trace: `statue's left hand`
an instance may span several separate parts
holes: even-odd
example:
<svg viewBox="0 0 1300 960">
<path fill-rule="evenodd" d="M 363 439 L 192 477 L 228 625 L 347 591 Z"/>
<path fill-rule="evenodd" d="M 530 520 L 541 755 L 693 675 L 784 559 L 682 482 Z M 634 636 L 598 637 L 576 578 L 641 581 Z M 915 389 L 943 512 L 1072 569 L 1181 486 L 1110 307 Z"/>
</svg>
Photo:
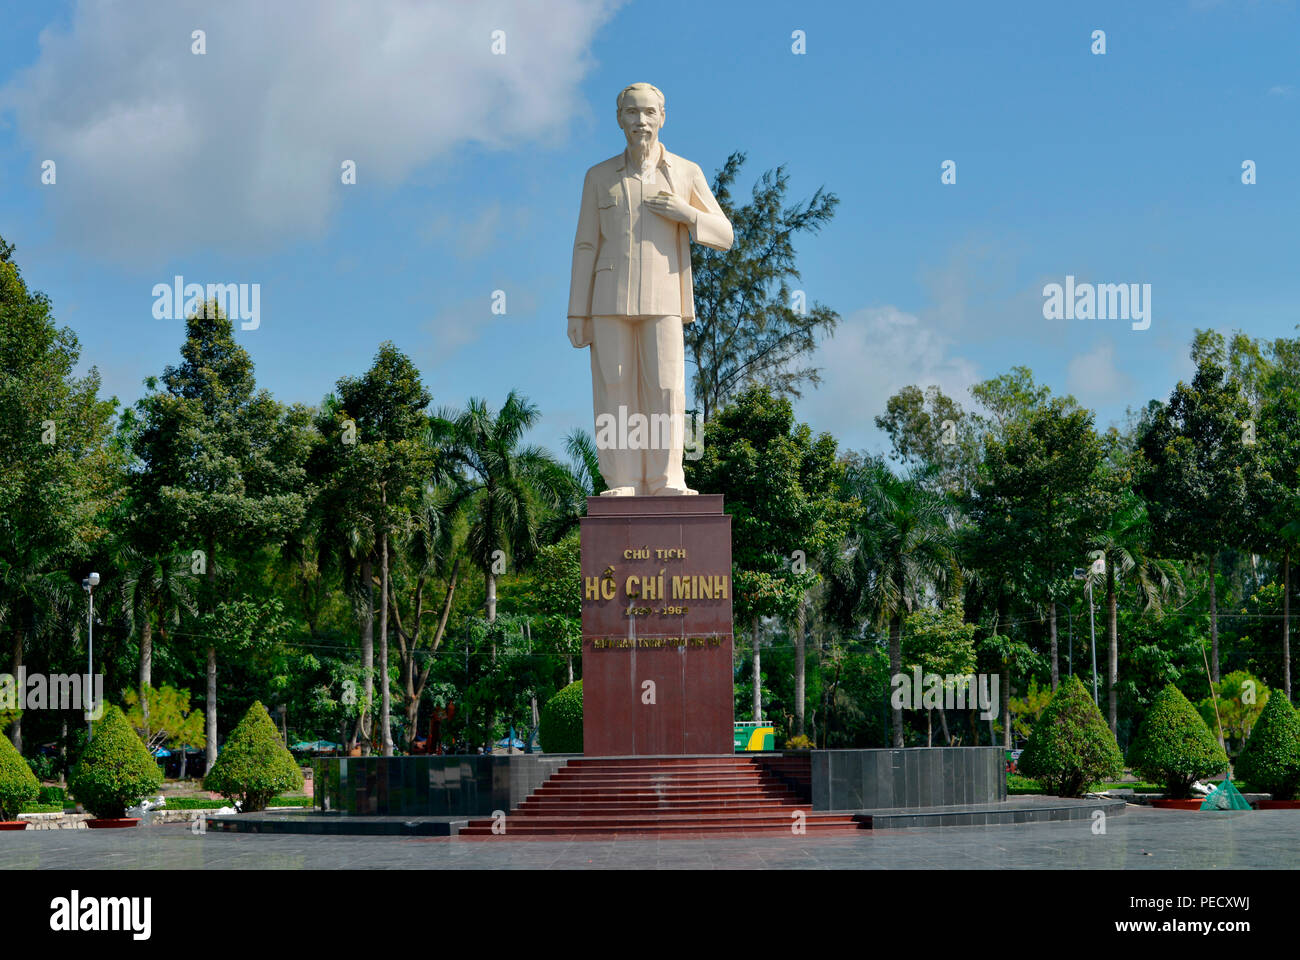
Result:
<svg viewBox="0 0 1300 960">
<path fill-rule="evenodd" d="M 694 223 L 696 213 L 695 208 L 681 198 L 673 194 L 665 192 L 661 192 L 656 195 L 646 198 L 645 203 L 651 210 L 667 219 L 681 223 L 690 224 Z"/>
</svg>

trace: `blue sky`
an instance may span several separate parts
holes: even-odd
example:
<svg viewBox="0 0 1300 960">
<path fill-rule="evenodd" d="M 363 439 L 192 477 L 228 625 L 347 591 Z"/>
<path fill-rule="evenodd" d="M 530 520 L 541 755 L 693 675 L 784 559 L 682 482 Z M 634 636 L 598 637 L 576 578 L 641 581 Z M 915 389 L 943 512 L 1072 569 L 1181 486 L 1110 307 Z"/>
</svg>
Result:
<svg viewBox="0 0 1300 960">
<path fill-rule="evenodd" d="M 569 261 L 584 170 L 623 148 L 613 98 L 626 83 L 648 80 L 667 94 L 666 146 L 713 172 L 733 149 L 748 152 L 744 190 L 762 170 L 788 165 L 794 199 L 825 185 L 842 203 L 826 231 L 797 242 L 805 292 L 841 313 L 842 327 L 815 358 L 827 381 L 796 404 L 801 416 L 853 448 L 882 448 L 872 420 L 892 392 L 909 383 L 936 383 L 964 401 L 969 384 L 1025 363 L 1056 392 L 1072 392 L 1107 425 L 1188 375 L 1191 331 L 1208 326 L 1266 337 L 1293 335 L 1300 318 L 1300 15 L 1294 2 L 904 4 L 631 2 L 258 2 L 0 4 L 0 234 L 15 244 L 27 282 L 47 293 L 114 395 L 127 404 L 178 354 L 183 322 L 154 319 L 152 287 L 182 274 L 188 281 L 261 284 L 261 327 L 236 334 L 255 359 L 259 382 L 285 401 L 318 402 L 340 376 L 360 374 L 386 338 L 414 357 L 438 406 L 481 395 L 495 405 L 516 387 L 544 411 L 536 439 L 555 448 L 573 427 L 591 428 L 589 366 L 565 339 Z M 1044 320 L 1042 287 L 1069 275 L 1094 283 L 1150 283 L 1153 323 L 1141 332 L 1123 320 Z M 340 162 L 357 162 L 357 185 L 340 184 Z M 191 30 L 205 30 L 206 54 L 191 53 Z M 1258 183 L 1241 184 L 1242 161 L 1255 161 Z M 956 161 L 957 184 L 940 183 L 944 160 Z M 45 159 L 56 161 L 57 183 L 40 183 Z M 1090 52 L 1095 29 L 1106 31 L 1106 55 Z M 490 53 L 495 29 L 505 30 L 505 55 Z M 506 291 L 506 315 L 490 311 L 496 289 Z M 805 31 L 806 54 L 791 52 L 793 30 Z"/>
</svg>

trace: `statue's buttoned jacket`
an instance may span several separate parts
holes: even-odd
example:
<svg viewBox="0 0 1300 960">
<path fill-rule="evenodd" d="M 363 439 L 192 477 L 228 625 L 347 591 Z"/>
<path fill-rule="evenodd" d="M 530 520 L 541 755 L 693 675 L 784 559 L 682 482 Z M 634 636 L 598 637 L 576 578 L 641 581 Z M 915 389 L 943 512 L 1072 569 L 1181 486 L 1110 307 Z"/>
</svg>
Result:
<svg viewBox="0 0 1300 960">
<path fill-rule="evenodd" d="M 642 181 L 629 167 L 625 152 L 592 167 L 586 174 L 573 253 L 569 317 L 627 316 L 631 317 L 680 316 L 685 324 L 695 320 L 689 241 L 722 250 L 731 248 L 733 229 L 713 195 L 699 166 L 662 148 L 653 184 Z M 699 210 L 694 227 L 662 217 L 644 204 L 645 199 L 665 189 Z"/>
</svg>

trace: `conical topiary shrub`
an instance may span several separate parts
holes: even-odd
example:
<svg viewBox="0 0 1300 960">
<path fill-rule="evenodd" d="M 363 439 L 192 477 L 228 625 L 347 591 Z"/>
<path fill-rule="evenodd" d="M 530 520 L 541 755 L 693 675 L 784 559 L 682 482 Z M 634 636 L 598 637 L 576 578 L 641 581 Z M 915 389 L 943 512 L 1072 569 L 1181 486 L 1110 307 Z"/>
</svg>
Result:
<svg viewBox="0 0 1300 960">
<path fill-rule="evenodd" d="M 97 817 L 103 819 L 123 819 L 127 809 L 158 789 L 163 779 L 162 771 L 120 709 L 114 705 L 106 705 L 101 719 L 96 723 L 93 737 L 69 776 L 69 789 L 74 798 Z"/>
<path fill-rule="evenodd" d="M 1276 801 L 1294 800 L 1300 787 L 1300 719 L 1282 691 L 1271 692 L 1262 712 L 1237 760 L 1236 775 L 1254 788 L 1269 792 Z"/>
<path fill-rule="evenodd" d="M 281 793 L 302 788 L 304 781 L 302 771 L 280 738 L 279 733 L 263 705 L 255 701 L 227 739 L 215 763 L 204 779 L 204 787 L 231 800 L 239 801 L 241 813 L 264 810 L 270 801 Z"/>
<path fill-rule="evenodd" d="M 1151 705 L 1136 737 L 1130 747 L 1128 758 L 1129 765 L 1149 780 L 1164 785 L 1168 799 L 1188 799 L 1191 795 L 1191 785 L 1196 781 L 1228 768 L 1228 758 L 1196 709 L 1173 684 L 1168 684 Z"/>
<path fill-rule="evenodd" d="M 5 735 L 0 734 L 0 821 L 15 821 L 23 806 L 39 796 L 40 784 L 26 761 Z"/>
<path fill-rule="evenodd" d="M 1116 741 L 1095 703 L 1077 677 L 1071 676 L 1065 679 L 1035 724 L 1029 744 L 1019 759 L 1019 769 L 1024 775 L 1036 780 L 1048 791 L 1062 797 L 1080 797 L 1093 782 L 1120 776 L 1123 771 L 1123 759 Z"/>
<path fill-rule="evenodd" d="M 583 706 L 582 681 L 578 680 L 557 692 L 542 708 L 539 719 L 539 743 L 545 753 L 583 753 Z"/>
</svg>

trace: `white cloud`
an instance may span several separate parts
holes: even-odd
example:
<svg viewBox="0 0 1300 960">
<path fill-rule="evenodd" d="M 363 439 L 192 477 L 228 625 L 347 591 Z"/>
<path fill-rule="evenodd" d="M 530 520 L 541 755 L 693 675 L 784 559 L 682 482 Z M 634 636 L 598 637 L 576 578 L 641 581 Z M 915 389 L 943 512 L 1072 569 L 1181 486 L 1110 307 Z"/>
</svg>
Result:
<svg viewBox="0 0 1300 960">
<path fill-rule="evenodd" d="M 891 305 L 863 308 L 844 318 L 831 339 L 821 344 L 811 363 L 822 370 L 823 383 L 817 390 L 808 389 L 797 404 L 798 414 L 816 429 L 830 431 L 847 449 L 883 448 L 873 417 L 884 412 L 887 399 L 904 386 L 936 384 L 947 394 L 969 408 L 969 387 L 980 380 L 973 362 L 951 354 L 951 341 L 931 326 Z"/>
<path fill-rule="evenodd" d="M 1067 365 L 1067 389 L 1083 406 L 1098 409 L 1113 409 L 1118 402 L 1130 402 L 1135 390 L 1134 380 L 1117 367 L 1114 341 L 1108 338 L 1098 340 L 1091 351 L 1074 355 Z"/>
<path fill-rule="evenodd" d="M 613 0 L 547 0 L 543 3 L 442 0 L 225 0 L 220 5 L 189 0 L 144 5 L 80 0 L 66 28 L 49 28 L 41 34 L 39 59 L 0 91 L 0 109 L 11 111 L 18 131 L 37 159 L 58 162 L 58 187 L 45 193 L 61 240 L 129 262 L 205 249 L 244 253 L 324 233 L 342 190 L 399 183 L 419 168 L 470 143 L 496 148 L 559 138 L 581 105 L 578 86 L 591 64 L 587 48 L 615 5 Z M 340 164 L 356 160 L 358 187 L 340 184 Z M 206 55 L 190 52 L 194 29 L 206 31 Z M 505 30 L 506 54 L 491 53 L 492 31 Z"/>
</svg>

